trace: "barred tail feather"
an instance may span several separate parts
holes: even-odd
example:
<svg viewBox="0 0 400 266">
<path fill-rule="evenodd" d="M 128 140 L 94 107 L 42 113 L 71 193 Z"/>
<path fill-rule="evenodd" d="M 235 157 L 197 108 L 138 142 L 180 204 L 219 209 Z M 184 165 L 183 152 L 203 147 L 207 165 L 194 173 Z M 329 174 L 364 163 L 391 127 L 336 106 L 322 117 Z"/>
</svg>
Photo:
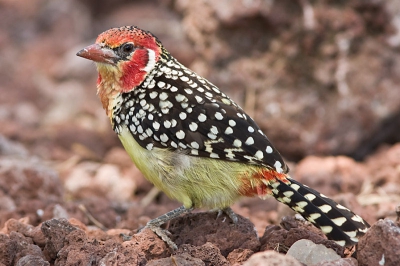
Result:
<svg viewBox="0 0 400 266">
<path fill-rule="evenodd" d="M 321 229 L 324 234 L 330 239 L 342 246 L 349 246 L 357 244 L 359 237 L 365 234 L 369 227 L 369 224 L 360 217 L 348 209 L 322 194 L 288 177 L 286 183 L 280 180 L 275 183 L 271 184 L 273 195 L 277 200 L 287 205 L 317 227 Z"/>
</svg>

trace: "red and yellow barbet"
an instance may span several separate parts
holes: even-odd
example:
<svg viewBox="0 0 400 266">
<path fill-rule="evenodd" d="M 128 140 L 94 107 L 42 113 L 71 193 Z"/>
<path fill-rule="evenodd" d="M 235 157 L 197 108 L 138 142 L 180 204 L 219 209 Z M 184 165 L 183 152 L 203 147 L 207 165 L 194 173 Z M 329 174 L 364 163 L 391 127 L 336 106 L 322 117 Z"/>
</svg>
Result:
<svg viewBox="0 0 400 266">
<path fill-rule="evenodd" d="M 97 82 L 98 94 L 114 129 L 133 161 L 147 179 L 170 197 L 183 203 L 183 206 L 151 221 L 146 226 L 154 231 L 172 247 L 177 247 L 167 236 L 160 226 L 167 221 L 193 209 L 203 207 L 225 211 L 235 222 L 237 218 L 229 207 L 234 201 L 244 196 L 257 196 L 262 198 L 271 195 L 300 214 L 306 219 L 321 229 L 328 237 L 343 246 L 356 244 L 359 237 L 365 233 L 369 226 L 362 218 L 325 196 L 291 178 L 288 174 L 288 168 L 281 156 L 255 122 L 234 102 L 214 85 L 181 64 L 167 51 L 153 34 L 133 26 L 109 29 L 99 35 L 95 43 L 79 51 L 77 55 L 95 62 L 99 73 Z"/>
</svg>

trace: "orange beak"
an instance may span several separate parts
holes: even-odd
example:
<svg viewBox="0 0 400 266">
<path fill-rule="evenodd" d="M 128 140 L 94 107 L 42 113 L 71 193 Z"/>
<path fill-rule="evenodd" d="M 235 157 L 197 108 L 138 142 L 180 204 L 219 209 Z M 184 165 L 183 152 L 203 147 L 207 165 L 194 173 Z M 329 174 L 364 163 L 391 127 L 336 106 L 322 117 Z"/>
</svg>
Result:
<svg viewBox="0 0 400 266">
<path fill-rule="evenodd" d="M 108 48 L 104 47 L 102 47 L 98 44 L 93 44 L 79 51 L 76 55 L 99 63 L 114 64 L 118 61 L 119 57 L 114 52 L 114 51 Z"/>
</svg>

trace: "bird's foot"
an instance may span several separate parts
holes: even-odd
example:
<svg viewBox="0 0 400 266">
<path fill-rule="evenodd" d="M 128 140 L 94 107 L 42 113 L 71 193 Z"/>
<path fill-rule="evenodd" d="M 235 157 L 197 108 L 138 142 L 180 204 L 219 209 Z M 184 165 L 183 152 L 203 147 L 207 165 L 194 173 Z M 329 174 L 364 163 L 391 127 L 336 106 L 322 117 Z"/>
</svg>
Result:
<svg viewBox="0 0 400 266">
<path fill-rule="evenodd" d="M 178 249 L 177 245 L 173 242 L 169 236 L 171 234 L 168 230 L 162 229 L 160 226 L 148 224 L 142 229 L 146 229 L 147 228 L 151 230 L 165 242 L 172 250 L 176 250 Z"/>
<path fill-rule="evenodd" d="M 231 219 L 234 224 L 237 224 L 238 220 L 238 217 L 236 213 L 229 207 L 227 207 L 227 208 L 215 210 L 213 210 L 211 211 L 217 212 L 217 218 L 218 218 L 224 213 Z"/>
<path fill-rule="evenodd" d="M 167 230 L 161 228 L 161 225 L 181 215 L 182 214 L 189 212 L 193 210 L 193 208 L 188 209 L 183 206 L 180 207 L 169 212 L 149 221 L 145 227 L 139 230 L 139 232 L 147 228 L 151 230 L 161 238 L 171 249 L 176 250 L 177 250 L 177 246 L 170 238 L 171 233 Z"/>
</svg>

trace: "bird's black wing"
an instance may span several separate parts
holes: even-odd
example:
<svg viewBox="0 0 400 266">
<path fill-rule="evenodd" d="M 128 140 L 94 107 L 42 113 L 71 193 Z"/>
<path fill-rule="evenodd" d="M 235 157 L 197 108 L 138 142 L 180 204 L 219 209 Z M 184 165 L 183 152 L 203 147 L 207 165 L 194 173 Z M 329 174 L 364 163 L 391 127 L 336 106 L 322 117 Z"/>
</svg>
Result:
<svg viewBox="0 0 400 266">
<path fill-rule="evenodd" d="M 281 156 L 258 126 L 239 106 L 212 84 L 186 68 L 175 61 L 175 63 L 164 64 L 151 74 L 140 87 L 129 93 L 123 95 L 126 106 L 122 106 L 121 114 L 129 119 L 121 119 L 127 121 L 129 128 L 137 142 L 143 147 L 150 150 L 155 147 L 181 150 L 192 156 L 197 156 L 262 165 L 270 167 L 281 173 L 288 173 L 288 168 Z"/>
</svg>

